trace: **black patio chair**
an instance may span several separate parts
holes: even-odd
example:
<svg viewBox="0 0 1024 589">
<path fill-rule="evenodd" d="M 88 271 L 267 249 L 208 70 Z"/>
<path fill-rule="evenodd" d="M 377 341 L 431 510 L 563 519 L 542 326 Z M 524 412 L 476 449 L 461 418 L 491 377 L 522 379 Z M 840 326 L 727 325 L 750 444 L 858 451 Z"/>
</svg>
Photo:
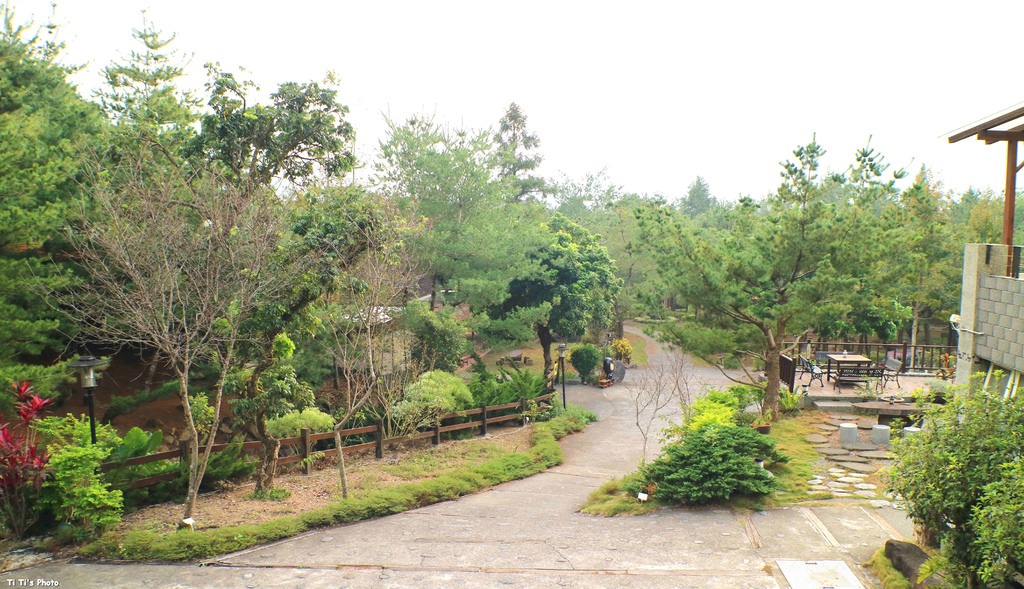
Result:
<svg viewBox="0 0 1024 589">
<path fill-rule="evenodd" d="M 810 374 L 810 379 L 808 385 L 817 380 L 822 387 L 824 386 L 823 380 L 824 372 L 819 366 L 802 356 L 798 356 L 799 360 L 798 361 L 803 374 Z"/>
</svg>

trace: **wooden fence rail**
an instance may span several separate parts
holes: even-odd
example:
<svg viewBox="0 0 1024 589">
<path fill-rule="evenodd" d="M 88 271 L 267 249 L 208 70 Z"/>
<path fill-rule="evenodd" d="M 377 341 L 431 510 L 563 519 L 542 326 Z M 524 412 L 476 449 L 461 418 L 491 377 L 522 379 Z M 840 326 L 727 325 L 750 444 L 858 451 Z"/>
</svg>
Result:
<svg viewBox="0 0 1024 589">
<path fill-rule="evenodd" d="M 384 438 L 381 424 L 346 429 L 339 431 L 343 439 L 357 435 L 374 434 L 374 441 L 342 446 L 342 451 L 349 454 L 374 448 L 376 459 L 382 458 L 384 445 L 420 439 L 431 438 L 434 444 L 440 443 L 440 434 L 478 427 L 481 435 L 485 435 L 489 425 L 517 419 L 524 423 L 527 404 L 531 402 L 540 403 L 554 396 L 553 392 L 532 399 L 492 406 L 487 406 L 442 415 L 432 429 L 394 438 Z M 299 451 L 295 454 L 277 458 L 277 464 L 289 464 L 301 462 L 305 474 L 310 474 L 312 459 L 318 456 L 331 457 L 337 455 L 337 448 L 313 452 L 312 447 L 315 442 L 335 438 L 335 432 L 311 433 L 308 428 L 302 428 L 301 436 L 279 439 L 281 448 L 298 446 Z M 110 462 L 100 465 L 100 471 L 105 472 L 121 467 L 145 464 L 158 461 L 176 459 L 182 460 L 188 458 L 188 446 L 183 442 L 178 449 L 130 458 L 123 462 Z M 129 488 L 140 488 L 175 479 L 179 476 L 179 472 L 173 472 L 134 480 Z M 466 417 L 479 415 L 478 420 L 446 425 L 440 425 L 444 420 Z M 249 441 L 241 444 L 242 450 L 253 450 L 262 447 L 261 441 Z M 230 443 L 213 444 L 211 452 L 221 452 L 234 445 Z M 492 412 L 518 408 L 516 413 L 491 417 Z"/>
</svg>

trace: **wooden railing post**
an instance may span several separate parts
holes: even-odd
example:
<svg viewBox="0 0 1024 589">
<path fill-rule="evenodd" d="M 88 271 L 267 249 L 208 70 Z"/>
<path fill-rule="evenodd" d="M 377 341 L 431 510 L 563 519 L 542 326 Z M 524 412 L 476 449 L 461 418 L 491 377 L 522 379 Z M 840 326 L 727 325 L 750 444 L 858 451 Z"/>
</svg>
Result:
<svg viewBox="0 0 1024 589">
<path fill-rule="evenodd" d="M 440 442 L 440 433 L 441 435 L 440 428 L 441 420 L 436 420 L 434 428 L 434 432 L 432 440 L 432 445 L 438 445 Z"/>
<path fill-rule="evenodd" d="M 908 346 L 907 342 L 903 342 L 902 351 L 903 370 L 905 373 L 910 366 L 910 361 L 907 356 Z"/>
<path fill-rule="evenodd" d="M 383 455 L 383 422 L 379 418 L 376 423 L 377 428 L 374 434 L 376 444 L 375 449 L 375 456 L 377 460 L 382 459 Z M 339 452 L 343 449 L 339 448 Z"/>
<path fill-rule="evenodd" d="M 311 453 L 310 430 L 308 427 L 302 427 L 300 431 L 302 462 L 302 469 L 304 474 L 307 475 L 311 474 L 311 462 L 310 457 Z"/>
<path fill-rule="evenodd" d="M 519 419 L 521 427 L 526 425 L 526 418 L 525 414 L 526 410 L 526 399 L 521 399 L 520 404 L 519 410 L 520 414 L 520 419 Z"/>
<path fill-rule="evenodd" d="M 481 435 L 487 435 L 488 431 L 487 418 L 487 406 L 483 405 L 481 409 L 481 422 L 480 431 Z"/>
</svg>

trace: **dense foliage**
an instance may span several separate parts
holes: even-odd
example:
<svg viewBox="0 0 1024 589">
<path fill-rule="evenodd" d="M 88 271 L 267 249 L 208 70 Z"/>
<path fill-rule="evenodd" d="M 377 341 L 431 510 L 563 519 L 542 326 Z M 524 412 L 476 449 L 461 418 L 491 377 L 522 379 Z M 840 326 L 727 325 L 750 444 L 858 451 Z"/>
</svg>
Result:
<svg viewBox="0 0 1024 589">
<path fill-rule="evenodd" d="M 568 361 L 580 376 L 582 382 L 586 383 L 591 382 L 594 371 L 602 362 L 601 350 L 591 344 L 585 344 L 571 348 Z"/>
<path fill-rule="evenodd" d="M 757 464 L 754 459 L 775 462 L 785 459 L 776 452 L 773 439 L 750 428 L 733 425 L 708 425 L 687 433 L 681 442 L 666 445 L 658 458 L 641 468 L 643 485 L 633 491 L 640 492 L 643 488 L 654 489 L 652 497 L 674 503 L 689 504 L 704 504 L 727 500 L 737 494 L 753 495 L 770 493 L 776 488 L 771 473 Z"/>
<path fill-rule="evenodd" d="M 947 393 L 947 403 L 925 413 L 925 428 L 917 434 L 900 439 L 894 445 L 895 456 L 889 477 L 889 489 L 907 499 L 909 515 L 916 523 L 926 527 L 937 536 L 955 578 L 972 587 L 985 583 L 1002 582 L 1024 567 L 1020 546 L 1021 482 L 1020 448 L 1024 440 L 1024 404 L 1017 398 L 1006 398 L 994 387 L 984 387 L 979 375 L 970 384 L 951 388 Z"/>
</svg>

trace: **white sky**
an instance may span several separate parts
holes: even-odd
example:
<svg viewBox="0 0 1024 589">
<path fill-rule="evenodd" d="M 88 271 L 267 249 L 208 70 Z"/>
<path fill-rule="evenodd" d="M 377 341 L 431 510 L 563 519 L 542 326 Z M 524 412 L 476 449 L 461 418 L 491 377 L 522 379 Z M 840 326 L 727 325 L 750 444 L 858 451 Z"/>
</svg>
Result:
<svg viewBox="0 0 1024 589">
<path fill-rule="evenodd" d="M 973 140 L 948 145 L 941 135 L 1024 100 L 1024 77 L 1019 75 L 1019 26 L 1024 20 L 1024 2 L 1014 1 L 725 1 L 672 2 L 446 1 L 388 2 L 380 0 L 338 1 L 61 0 L 55 11 L 69 63 L 89 63 L 75 79 L 87 96 L 104 65 L 136 48 L 130 31 L 141 26 L 141 11 L 163 31 L 177 33 L 176 48 L 193 55 L 194 85 L 202 86 L 201 64 L 218 60 L 228 71 L 243 66 L 267 93 L 283 82 L 319 80 L 331 69 L 341 77 L 340 101 L 350 107 L 360 160 L 369 160 L 385 130 L 383 113 L 399 121 L 415 114 L 435 114 L 437 121 L 467 128 L 495 127 L 510 102 L 517 101 L 528 118 L 528 127 L 540 137 L 544 176 L 575 178 L 606 168 L 609 180 L 629 191 L 678 198 L 697 175 L 704 177 L 716 197 L 733 200 L 740 194 L 762 196 L 779 186 L 779 163 L 815 134 L 828 153 L 824 164 L 836 172 L 845 169 L 867 140 L 893 164 L 914 174 L 925 163 L 947 188 L 960 192 L 970 187 L 1003 189 L 1006 148 Z M 10 0 L 19 21 L 47 22 L 51 11 L 49 0 Z"/>
</svg>

